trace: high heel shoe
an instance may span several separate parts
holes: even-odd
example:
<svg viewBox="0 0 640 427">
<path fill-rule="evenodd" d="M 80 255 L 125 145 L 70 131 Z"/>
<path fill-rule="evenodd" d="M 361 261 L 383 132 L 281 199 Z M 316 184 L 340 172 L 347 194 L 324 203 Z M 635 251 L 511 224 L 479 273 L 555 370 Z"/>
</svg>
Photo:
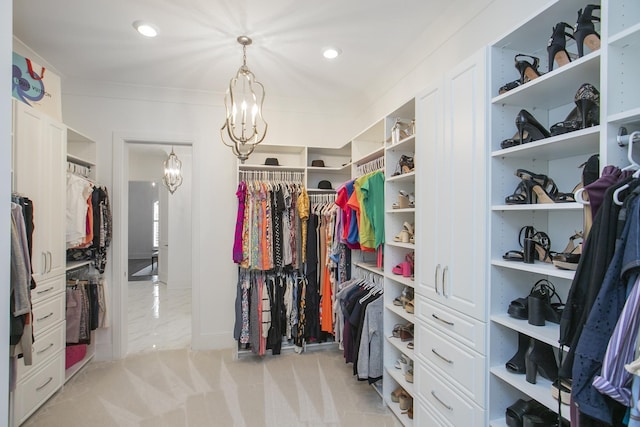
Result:
<svg viewBox="0 0 640 427">
<path fill-rule="evenodd" d="M 557 268 L 576 271 L 582 252 L 582 246 L 583 232 L 580 231 L 571 236 L 568 243 L 563 252 L 556 254 L 553 258 L 553 263 Z M 575 240 L 581 240 L 576 246 Z"/>
<path fill-rule="evenodd" d="M 520 74 L 520 84 L 524 84 L 541 76 L 541 74 L 538 69 L 539 65 L 539 58 L 533 56 L 522 54 L 517 54 L 514 58 L 515 66 Z"/>
<path fill-rule="evenodd" d="M 599 125 L 599 91 L 592 84 L 584 83 L 580 87 L 576 93 L 574 100 L 575 103 L 580 112 L 582 120 L 582 128 L 583 128 Z"/>
<path fill-rule="evenodd" d="M 566 49 L 566 38 L 568 37 L 573 39 L 574 35 L 565 31 L 568 28 L 573 30 L 573 27 L 569 24 L 565 22 L 559 22 L 552 30 L 552 34 L 548 42 L 547 50 L 548 54 L 548 63 L 549 65 L 548 70 L 550 73 L 553 69 L 554 62 L 558 64 L 559 67 L 567 64 L 572 61 Z"/>
<path fill-rule="evenodd" d="M 522 109 L 515 118 L 515 123 L 518 130 L 512 138 L 501 141 L 501 148 L 505 149 L 510 147 L 527 143 L 542 139 L 551 136 L 549 132 L 526 110 Z"/>
<path fill-rule="evenodd" d="M 584 53 L 584 45 L 586 45 L 592 52 L 600 49 L 600 35 L 595 30 L 594 22 L 600 22 L 600 17 L 594 16 L 592 14 L 594 10 L 600 10 L 602 6 L 591 4 L 584 7 L 586 8 L 578 10 L 578 17 L 573 34 L 576 41 L 579 57 L 582 57 Z"/>
<path fill-rule="evenodd" d="M 523 109 L 516 115 L 515 123 L 519 133 L 519 137 L 521 141 L 531 142 L 549 137 L 550 133 L 537 121 L 533 115 L 531 115 L 528 111 Z"/>
<path fill-rule="evenodd" d="M 529 347 L 525 355 L 526 381 L 532 384 L 536 384 L 537 375 L 539 374 L 543 377 L 553 382 L 558 378 L 558 369 L 553 348 L 549 345 L 533 338 Z"/>
<path fill-rule="evenodd" d="M 509 195 L 505 197 L 505 204 L 510 205 L 529 204 L 533 203 L 532 182 L 533 181 L 521 180 L 518 184 L 513 194 Z"/>
<path fill-rule="evenodd" d="M 576 105 L 564 121 L 554 124 L 550 129 L 550 133 L 554 136 L 582 129 L 587 127 L 599 125 L 599 92 L 593 85 L 586 83 L 579 88 L 574 97 L 574 101 Z"/>
<path fill-rule="evenodd" d="M 518 349 L 516 353 L 505 365 L 506 369 L 510 372 L 514 373 L 523 374 L 526 372 L 525 363 L 525 355 L 530 345 L 530 337 L 520 332 L 518 334 Z"/>
</svg>

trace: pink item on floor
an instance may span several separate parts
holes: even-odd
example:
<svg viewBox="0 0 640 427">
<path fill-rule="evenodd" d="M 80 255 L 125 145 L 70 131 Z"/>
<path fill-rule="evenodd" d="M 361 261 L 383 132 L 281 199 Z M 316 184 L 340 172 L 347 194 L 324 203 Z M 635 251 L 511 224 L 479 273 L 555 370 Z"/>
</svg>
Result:
<svg viewBox="0 0 640 427">
<path fill-rule="evenodd" d="M 71 345 L 66 347 L 65 362 L 65 369 L 68 369 L 74 365 L 79 362 L 86 356 L 87 348 L 87 344 L 79 344 L 77 345 Z"/>
</svg>

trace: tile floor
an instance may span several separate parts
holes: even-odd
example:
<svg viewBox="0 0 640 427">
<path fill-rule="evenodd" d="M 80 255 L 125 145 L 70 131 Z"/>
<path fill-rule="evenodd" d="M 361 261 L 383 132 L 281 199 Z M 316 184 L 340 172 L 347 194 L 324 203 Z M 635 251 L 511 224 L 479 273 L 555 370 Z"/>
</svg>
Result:
<svg viewBox="0 0 640 427">
<path fill-rule="evenodd" d="M 352 365 L 346 364 L 340 352 L 331 350 L 263 357 L 244 356 L 238 360 L 232 350 L 210 351 L 193 351 L 189 349 L 190 335 L 191 295 L 189 291 L 168 291 L 164 284 L 148 282 L 131 282 L 129 289 L 129 355 L 123 360 L 104 362 L 91 362 L 24 423 L 23 427 L 152 427 L 266 426 L 270 427 L 319 426 L 397 426 L 401 425 L 372 387 L 365 382 L 357 381 L 352 374 Z"/>
<path fill-rule="evenodd" d="M 191 339 L 191 289 L 167 289 L 167 285 L 156 281 L 129 281 L 128 298 L 128 355 L 146 351 L 169 349 L 186 348 L 190 347 Z"/>
</svg>

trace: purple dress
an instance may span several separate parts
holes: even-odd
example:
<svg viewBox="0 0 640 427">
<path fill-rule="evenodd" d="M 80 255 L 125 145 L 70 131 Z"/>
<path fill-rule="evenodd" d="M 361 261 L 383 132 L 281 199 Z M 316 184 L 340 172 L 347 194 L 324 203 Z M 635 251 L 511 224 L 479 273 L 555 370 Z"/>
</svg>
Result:
<svg viewBox="0 0 640 427">
<path fill-rule="evenodd" d="M 238 264 L 242 262 L 243 258 L 243 245 L 242 238 L 246 197 L 247 189 L 246 183 L 242 180 L 239 184 L 236 194 L 238 201 L 238 208 L 237 215 L 233 251 L 233 261 Z"/>
</svg>

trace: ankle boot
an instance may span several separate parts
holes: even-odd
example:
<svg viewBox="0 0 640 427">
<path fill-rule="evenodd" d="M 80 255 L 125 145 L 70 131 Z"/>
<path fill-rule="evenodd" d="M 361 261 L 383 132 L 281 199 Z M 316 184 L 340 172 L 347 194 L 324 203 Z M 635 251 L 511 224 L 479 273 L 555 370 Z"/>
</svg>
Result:
<svg viewBox="0 0 640 427">
<path fill-rule="evenodd" d="M 553 382 L 558 378 L 558 369 L 554 352 L 552 346 L 532 338 L 531 343 L 525 355 L 526 379 L 527 382 L 534 384 L 536 383 L 536 379 L 538 372 L 543 377 Z"/>
<path fill-rule="evenodd" d="M 518 349 L 515 355 L 507 362 L 505 366 L 508 371 L 514 373 L 523 374 L 526 372 L 525 365 L 525 355 L 530 345 L 531 339 L 530 337 L 522 333 L 518 333 Z"/>
</svg>

